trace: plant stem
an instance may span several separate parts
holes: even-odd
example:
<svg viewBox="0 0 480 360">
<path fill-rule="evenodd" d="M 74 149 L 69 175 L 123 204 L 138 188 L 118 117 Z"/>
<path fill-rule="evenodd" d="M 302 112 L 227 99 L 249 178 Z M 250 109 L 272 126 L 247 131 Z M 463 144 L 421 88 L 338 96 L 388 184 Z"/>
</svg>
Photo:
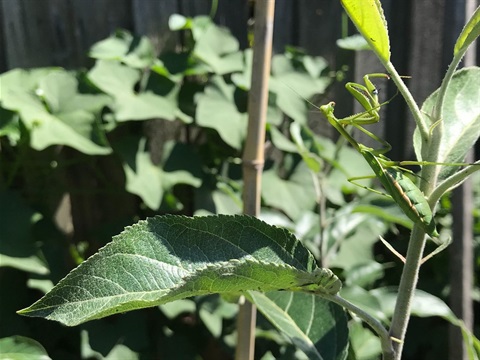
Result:
<svg viewBox="0 0 480 360">
<path fill-rule="evenodd" d="M 412 114 L 421 134 L 423 141 L 428 141 L 429 137 L 429 132 L 428 127 L 424 119 L 418 106 L 413 97 L 400 76 L 391 62 L 384 62 L 384 66 L 399 90 L 406 102 Z"/>
<path fill-rule="evenodd" d="M 425 244 L 425 231 L 416 224 L 412 231 L 407 252 L 406 259 L 402 274 L 398 291 L 398 295 L 392 320 L 390 331 L 390 336 L 397 340 L 393 344 L 395 352 L 395 359 L 400 360 L 402 352 L 404 340 L 408 323 L 410 318 L 411 306 L 414 297 L 414 293 L 418 280 L 418 276 Z"/>
<path fill-rule="evenodd" d="M 356 315 L 360 318 L 372 328 L 377 334 L 380 338 L 383 356 L 383 360 L 391 360 L 395 359 L 394 349 L 392 346 L 392 342 L 389 334 L 385 327 L 376 319 L 366 312 L 338 295 L 334 295 L 319 293 L 318 295 L 343 307 L 347 309 Z"/>
</svg>

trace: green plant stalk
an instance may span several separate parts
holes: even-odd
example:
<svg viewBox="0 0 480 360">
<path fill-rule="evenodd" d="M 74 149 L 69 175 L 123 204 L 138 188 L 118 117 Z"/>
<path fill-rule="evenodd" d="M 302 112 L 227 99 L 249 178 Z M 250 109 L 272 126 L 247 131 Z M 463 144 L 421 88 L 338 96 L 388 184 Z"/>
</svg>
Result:
<svg viewBox="0 0 480 360">
<path fill-rule="evenodd" d="M 445 193 L 451 191 L 462 183 L 468 177 L 475 172 L 480 170 L 480 160 L 474 163 L 475 165 L 469 166 L 459 171 L 450 177 L 446 180 L 440 183 L 430 195 L 428 199 L 427 199 L 431 208 L 435 205 Z"/>
<path fill-rule="evenodd" d="M 418 279 L 419 271 L 425 246 L 425 231 L 419 226 L 415 224 L 410 237 L 405 263 L 400 281 L 396 303 L 390 329 L 390 336 L 396 340 L 393 344 L 395 352 L 395 359 L 400 360 L 407 328 L 410 317 L 412 303 Z"/>
<path fill-rule="evenodd" d="M 391 62 L 384 62 L 382 61 L 385 68 L 392 79 L 405 100 L 407 105 L 409 108 L 420 131 L 423 141 L 428 141 L 429 137 L 429 132 L 428 127 L 422 114 L 418 106 L 410 92 L 400 76 Z"/>
<path fill-rule="evenodd" d="M 338 295 L 334 295 L 321 293 L 318 293 L 318 295 L 325 299 L 333 302 L 345 308 L 355 314 L 371 327 L 377 334 L 380 338 L 383 356 L 383 360 L 391 360 L 395 359 L 395 355 L 390 336 L 386 329 L 379 321 L 363 310 L 359 308 L 345 299 Z"/>
</svg>

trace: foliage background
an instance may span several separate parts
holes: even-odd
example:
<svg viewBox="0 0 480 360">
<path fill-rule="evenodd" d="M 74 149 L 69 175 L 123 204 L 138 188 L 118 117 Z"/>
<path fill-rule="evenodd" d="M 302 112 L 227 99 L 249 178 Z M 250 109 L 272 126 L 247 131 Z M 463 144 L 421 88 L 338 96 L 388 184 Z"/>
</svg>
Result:
<svg viewBox="0 0 480 360">
<path fill-rule="evenodd" d="M 161 2 L 117 1 L 59 3 L 54 1 L 2 1 L 3 24 L 1 40 L 7 50 L 1 59 L 3 69 L 61 66 L 39 70 L 15 70 L 2 75 L 0 138 L 0 224 L 2 239 L 0 252 L 1 320 L 0 337 L 23 334 L 40 342 L 52 358 L 139 358 L 192 358 L 197 354 L 209 359 L 232 357 L 235 307 L 214 296 L 210 296 L 108 318 L 71 329 L 44 320 L 20 318 L 15 311 L 32 303 L 76 265 L 133 222 L 150 215 L 169 212 L 188 214 L 235 213 L 241 210 L 241 181 L 239 160 L 246 116 L 247 65 L 249 60 L 247 21 L 252 12 L 246 2 L 220 2 L 215 21 L 230 28 L 235 37 L 199 18 L 189 25 L 199 33 L 174 30 L 183 23 L 179 17 L 167 27 L 170 14 L 196 15 L 210 11 L 210 2 L 169 1 Z M 291 228 L 326 266 L 333 267 L 345 279 L 352 296 L 378 312 L 382 305 L 371 290 L 397 284 L 401 269 L 398 260 L 383 248 L 371 234 L 384 233 L 402 254 L 405 249 L 406 232 L 393 227 L 392 222 L 407 224 L 395 207 L 347 184 L 345 174 L 367 173 L 353 151 L 337 153 L 331 140 L 310 133 L 331 134 L 301 101 L 297 102 L 286 84 L 303 96 L 321 102 L 324 97 L 343 101 L 342 77 L 360 76 L 377 66 L 368 54 L 337 49 L 335 42 L 342 34 L 340 5 L 332 1 L 298 2 L 277 5 L 274 47 L 278 55 L 273 66 L 267 154 L 269 162 L 264 175 L 263 198 L 265 220 Z M 406 359 L 425 354 L 433 359 L 444 354 L 447 335 L 446 322 L 438 318 L 413 319 L 407 339 Z M 400 23 L 418 4 L 406 5 L 398 9 L 386 1 L 386 14 L 397 14 L 389 20 L 396 66 L 416 78 L 425 79 L 416 65 L 415 44 L 399 40 L 416 30 Z M 259 319 L 258 355 L 291 358 L 295 350 L 263 319 Z M 447 254 L 442 254 L 424 267 L 419 288 L 446 299 Z M 399 133 L 408 138 L 409 124 L 391 115 L 402 116 L 401 104 L 394 102 L 386 129 L 379 129 L 394 146 L 396 156 L 408 158 L 411 149 L 397 146 Z M 375 357 L 378 344 L 366 329 L 352 321 L 352 347 L 360 358 Z M 429 75 L 427 84 L 415 85 L 420 100 L 439 85 Z M 149 36 L 142 38 L 123 30 L 95 46 L 119 26 Z M 309 55 L 290 48 L 285 52 L 285 44 L 302 45 Z M 319 233 L 329 246 L 320 252 Z M 426 51 L 424 62 L 442 50 Z M 446 215 L 441 221 L 448 232 L 450 218 Z M 329 196 L 318 202 L 316 190 Z M 351 105 L 338 109 L 346 114 L 352 112 Z M 317 179 L 311 175 L 314 169 L 323 169 Z M 105 14 L 107 18 L 92 19 L 90 14 Z M 477 246 L 480 215 L 476 213 Z M 476 246 L 476 270 L 480 264 Z M 448 11 L 443 5 L 433 11 Z M 376 212 L 376 218 L 363 211 Z M 358 63 L 368 64 L 361 70 Z"/>
</svg>

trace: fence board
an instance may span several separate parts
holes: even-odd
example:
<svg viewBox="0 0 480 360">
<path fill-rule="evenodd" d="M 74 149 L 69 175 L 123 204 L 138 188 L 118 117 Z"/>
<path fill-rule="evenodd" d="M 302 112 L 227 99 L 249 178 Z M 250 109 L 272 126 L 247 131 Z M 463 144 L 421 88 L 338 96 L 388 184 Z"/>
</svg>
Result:
<svg viewBox="0 0 480 360">
<path fill-rule="evenodd" d="M 131 22 L 129 0 L 112 0 L 96 1 L 92 0 L 78 1 L 50 0 L 3 0 L 3 18 L 7 68 L 21 67 L 28 68 L 34 67 L 49 66 L 77 67 L 85 64 L 87 50 L 94 42 L 104 38 L 117 27 L 131 28 Z"/>
</svg>

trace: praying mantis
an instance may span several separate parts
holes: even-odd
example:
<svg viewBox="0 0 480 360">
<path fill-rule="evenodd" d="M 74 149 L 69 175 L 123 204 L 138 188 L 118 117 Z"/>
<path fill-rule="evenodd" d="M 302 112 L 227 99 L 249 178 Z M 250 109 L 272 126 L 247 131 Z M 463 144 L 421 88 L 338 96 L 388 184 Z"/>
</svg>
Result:
<svg viewBox="0 0 480 360">
<path fill-rule="evenodd" d="M 462 166 L 470 164 L 456 163 L 448 163 L 418 162 L 412 161 L 398 162 L 390 160 L 384 154 L 392 148 L 390 144 L 361 126 L 378 122 L 380 117 L 378 111 L 381 105 L 378 100 L 378 92 L 370 78 L 390 78 L 387 74 L 376 73 L 364 75 L 365 86 L 354 83 L 347 83 L 346 88 L 364 108 L 364 112 L 356 114 L 340 119 L 335 117 L 334 112 L 335 103 L 331 102 L 319 108 L 328 121 L 365 159 L 385 189 L 387 194 L 374 191 L 381 194 L 389 196 L 396 202 L 407 217 L 417 224 L 429 235 L 434 238 L 439 236 L 435 223 L 432 211 L 424 194 L 405 173 L 406 169 L 401 168 L 402 165 L 451 165 Z M 380 149 L 374 149 L 360 144 L 345 130 L 348 125 L 353 126 L 383 145 Z M 352 182 L 368 177 L 356 177 L 348 180 Z"/>
</svg>

